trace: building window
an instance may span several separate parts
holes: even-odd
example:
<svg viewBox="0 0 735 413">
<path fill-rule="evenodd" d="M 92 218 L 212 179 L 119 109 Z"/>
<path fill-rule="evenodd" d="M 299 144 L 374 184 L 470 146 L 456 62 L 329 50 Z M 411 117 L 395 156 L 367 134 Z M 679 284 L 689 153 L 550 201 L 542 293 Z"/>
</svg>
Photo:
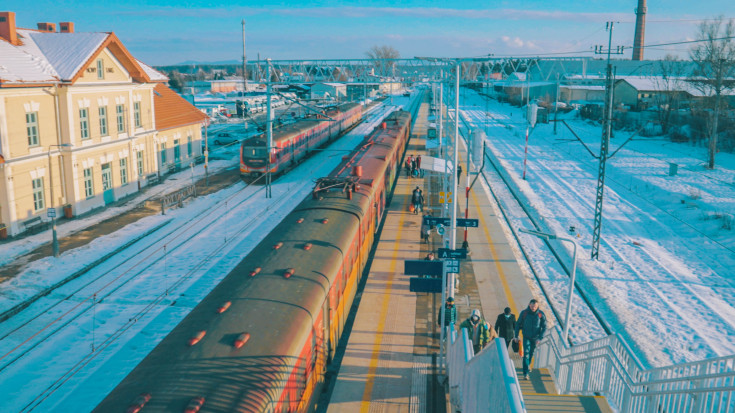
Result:
<svg viewBox="0 0 735 413">
<path fill-rule="evenodd" d="M 34 211 L 39 211 L 45 209 L 44 195 L 44 191 L 43 178 L 39 178 L 35 179 L 32 179 L 32 184 L 34 204 Z"/>
<path fill-rule="evenodd" d="M 94 196 L 93 177 L 92 168 L 87 168 L 83 170 L 85 194 L 86 198 L 90 198 Z"/>
<path fill-rule="evenodd" d="M 178 140 L 174 140 L 174 161 L 177 166 L 180 162 L 180 141 L 177 139 Z"/>
<path fill-rule="evenodd" d="M 192 155 L 193 150 L 192 145 L 192 137 L 189 135 L 187 138 L 187 153 L 188 157 L 191 157 Z"/>
<path fill-rule="evenodd" d="M 116 106 L 117 124 L 117 129 L 118 133 L 124 133 L 126 129 L 125 127 L 124 110 L 124 105 L 121 104 Z"/>
<path fill-rule="evenodd" d="M 107 117 L 106 108 L 107 107 L 103 106 L 99 108 L 99 114 L 100 132 L 101 136 L 108 136 L 107 121 Z"/>
<path fill-rule="evenodd" d="M 126 185 L 128 182 L 127 158 L 121 158 L 120 161 L 120 169 L 121 181 L 121 185 Z"/>
<path fill-rule="evenodd" d="M 166 164 L 166 145 L 165 143 L 161 143 L 160 146 L 160 150 L 161 166 L 165 166 Z"/>
<path fill-rule="evenodd" d="M 141 119 L 141 115 L 140 102 L 134 102 L 134 117 L 135 127 L 138 128 L 142 127 Z"/>
<path fill-rule="evenodd" d="M 143 159 L 144 159 L 143 155 L 143 151 L 138 151 L 137 154 L 137 162 L 138 176 L 143 176 L 144 172 L 144 166 Z"/>
<path fill-rule="evenodd" d="M 104 79 L 104 64 L 102 59 L 97 59 L 97 75 L 98 79 Z"/>
<path fill-rule="evenodd" d="M 38 116 L 38 112 L 30 112 L 26 114 L 27 134 L 28 138 L 28 142 L 29 146 L 39 146 Z"/>
<path fill-rule="evenodd" d="M 82 108 L 79 110 L 80 124 L 80 131 L 81 139 L 89 139 L 90 135 L 89 134 L 89 129 L 88 108 Z"/>
</svg>

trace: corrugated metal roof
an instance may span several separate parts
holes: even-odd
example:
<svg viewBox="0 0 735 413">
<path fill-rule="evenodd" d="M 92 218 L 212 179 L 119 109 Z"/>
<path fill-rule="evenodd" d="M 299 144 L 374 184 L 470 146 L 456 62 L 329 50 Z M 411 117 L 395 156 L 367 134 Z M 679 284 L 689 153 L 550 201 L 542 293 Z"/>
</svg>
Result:
<svg viewBox="0 0 735 413">
<path fill-rule="evenodd" d="M 206 115 L 165 85 L 161 83 L 154 88 L 154 102 L 156 122 L 156 130 L 164 130 L 179 127 L 187 125 L 206 122 L 208 118 Z"/>
</svg>

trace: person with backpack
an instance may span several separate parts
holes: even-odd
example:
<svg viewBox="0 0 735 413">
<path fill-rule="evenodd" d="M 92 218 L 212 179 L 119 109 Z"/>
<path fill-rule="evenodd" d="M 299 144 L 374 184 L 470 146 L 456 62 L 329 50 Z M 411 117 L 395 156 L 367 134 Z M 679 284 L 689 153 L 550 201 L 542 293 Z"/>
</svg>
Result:
<svg viewBox="0 0 735 413">
<path fill-rule="evenodd" d="M 537 299 L 532 299 L 529 303 L 528 308 L 524 309 L 520 314 L 514 330 L 515 334 L 514 341 L 519 341 L 519 332 L 523 330 L 523 379 L 528 380 L 530 371 L 532 371 L 529 367 L 532 362 L 533 355 L 537 345 L 543 339 L 546 328 L 546 315 L 539 309 L 539 305 Z"/>
<path fill-rule="evenodd" d="M 473 344 L 474 354 L 477 354 L 495 338 L 497 338 L 497 335 L 495 331 L 482 317 L 479 309 L 474 309 L 471 314 L 471 316 L 463 321 L 460 325 L 460 331 L 465 327 L 468 331 L 468 335 Z"/>
<path fill-rule="evenodd" d="M 424 199 L 422 191 L 419 187 L 420 186 L 415 186 L 417 187 L 413 190 L 412 197 L 412 201 L 414 208 L 414 209 L 413 213 L 417 215 L 420 209 L 422 213 L 423 211 L 423 205 Z"/>
</svg>

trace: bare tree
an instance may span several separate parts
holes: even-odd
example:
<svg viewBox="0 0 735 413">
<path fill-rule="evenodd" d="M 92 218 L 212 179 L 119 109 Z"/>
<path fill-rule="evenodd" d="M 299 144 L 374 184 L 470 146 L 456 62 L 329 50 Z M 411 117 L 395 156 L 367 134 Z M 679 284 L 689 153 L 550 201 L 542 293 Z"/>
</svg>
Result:
<svg viewBox="0 0 735 413">
<path fill-rule="evenodd" d="M 707 120 L 709 140 L 709 147 L 708 168 L 714 169 L 717 146 L 718 123 L 722 104 L 722 95 L 735 87 L 735 43 L 733 37 L 735 33 L 735 22 L 731 19 L 725 22 L 723 15 L 711 20 L 704 21 L 700 24 L 696 39 L 702 41 L 690 50 L 690 56 L 695 66 L 692 78 L 690 80 L 695 87 L 701 91 L 708 101 L 714 100 L 713 109 Z"/>
<path fill-rule="evenodd" d="M 668 55 L 663 59 L 655 63 L 656 68 L 651 76 L 651 80 L 656 90 L 653 99 L 661 128 L 663 134 L 667 134 L 670 127 L 672 113 L 678 110 L 685 84 L 684 79 L 685 75 L 683 62 L 679 60 L 677 56 L 672 55 Z"/>
<path fill-rule="evenodd" d="M 394 60 L 400 58 L 400 54 L 396 49 L 391 46 L 386 45 L 380 46 L 374 45 L 366 52 L 366 56 L 370 59 L 375 61 L 374 64 L 381 74 L 386 75 L 390 72 L 390 76 L 395 76 L 395 70 L 396 64 Z"/>
</svg>

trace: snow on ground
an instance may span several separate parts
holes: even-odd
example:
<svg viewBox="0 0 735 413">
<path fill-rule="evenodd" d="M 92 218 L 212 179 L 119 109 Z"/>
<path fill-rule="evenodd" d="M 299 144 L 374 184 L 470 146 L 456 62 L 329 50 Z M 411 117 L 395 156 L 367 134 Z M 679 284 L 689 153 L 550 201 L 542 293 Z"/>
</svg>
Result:
<svg viewBox="0 0 735 413">
<path fill-rule="evenodd" d="M 735 203 L 735 155 L 718 153 L 716 170 L 705 169 L 706 149 L 657 138 L 635 137 L 607 162 L 599 261 L 590 260 L 598 171 L 598 163 L 563 125 L 558 125 L 558 135 L 553 135 L 553 124 L 538 124 L 530 134 L 526 180 L 522 179 L 525 134 L 526 125 L 522 110 L 492 100 L 488 101 L 467 90 L 462 110 L 472 127 L 482 127 L 488 135 L 487 142 L 491 155 L 503 168 L 543 231 L 576 238 L 579 244 L 577 280 L 614 331 L 626 341 L 645 365 L 655 367 L 735 354 L 735 348 Z M 567 300 L 568 280 L 566 273 L 547 267 L 551 255 L 536 237 L 521 235 L 524 246 L 529 245 L 533 262 L 557 309 L 564 309 Z M 600 329 L 592 327 L 595 322 L 576 295 L 570 334 L 578 343 L 599 337 Z M 601 126 L 577 118 L 571 112 L 568 123 L 595 154 L 599 154 Z M 610 145 L 610 153 L 616 150 L 632 133 L 616 131 Z M 513 226 L 531 228 L 530 222 L 517 212 L 512 218 Z M 669 163 L 678 164 L 678 175 L 669 176 Z M 571 245 L 559 243 L 559 247 L 571 258 Z"/>
<path fill-rule="evenodd" d="M 83 247 L 63 253 L 59 258 L 46 258 L 32 263 L 16 278 L 0 285 L 0 311 L 9 308 L 93 261 L 119 248 L 146 231 L 155 231 L 113 257 L 102 266 L 67 284 L 0 325 L 0 393 L 14 397 L 4 399 L 3 406 L 6 411 L 26 411 L 33 408 L 45 411 L 88 411 L 94 408 L 217 283 L 235 267 L 263 237 L 311 191 L 311 179 L 326 175 L 341 161 L 343 152 L 325 151 L 317 154 L 275 182 L 270 201 L 264 200 L 262 188 L 239 183 L 216 193 L 196 199 L 185 207 L 142 219 Z M 378 107 L 366 122 L 332 145 L 330 149 L 353 148 L 392 108 Z M 237 149 L 220 153 L 222 167 L 231 167 L 237 164 Z M 111 211 L 85 217 L 87 226 L 111 216 Z M 29 251 L 34 240 L 30 237 L 20 241 L 15 251 Z M 190 182 L 191 171 L 179 173 L 178 180 Z M 408 98 L 396 98 L 395 104 L 408 107 Z M 162 187 L 170 188 L 170 177 Z"/>
</svg>

